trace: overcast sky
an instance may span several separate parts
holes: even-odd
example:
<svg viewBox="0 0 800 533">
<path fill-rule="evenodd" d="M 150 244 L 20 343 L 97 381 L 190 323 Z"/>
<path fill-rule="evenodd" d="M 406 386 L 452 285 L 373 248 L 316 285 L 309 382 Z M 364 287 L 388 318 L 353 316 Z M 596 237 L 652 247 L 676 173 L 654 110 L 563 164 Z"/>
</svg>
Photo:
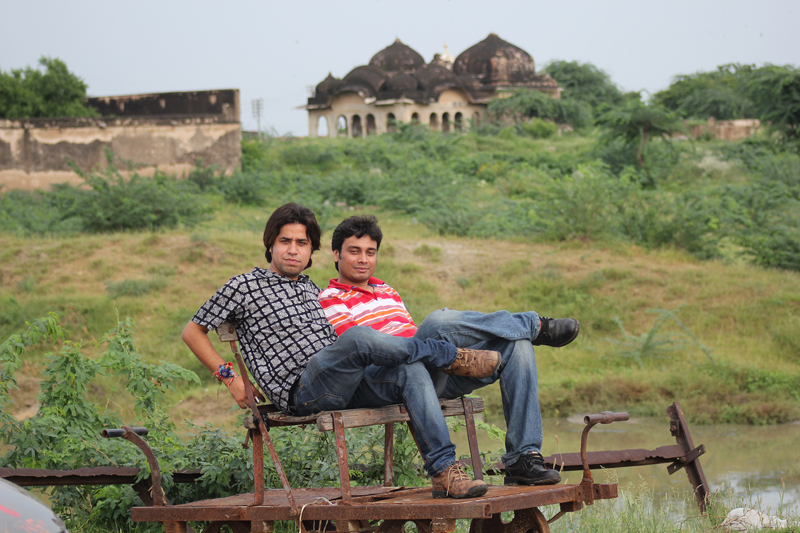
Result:
<svg viewBox="0 0 800 533">
<path fill-rule="evenodd" d="M 240 1 L 70 1 L 0 0 L 0 68 L 4 71 L 36 64 L 42 55 L 60 58 L 87 83 L 90 96 L 210 89 L 239 88 L 241 99 L 241 119 L 246 130 L 256 129 L 250 101 L 263 97 L 265 110 L 261 125 L 282 134 L 307 135 L 307 112 L 295 108 L 305 103 L 309 87 L 317 84 L 330 72 L 340 79 L 355 66 L 366 64 L 374 54 L 399 38 L 429 61 L 447 44 L 454 57 L 492 32 L 532 54 L 538 68 L 555 59 L 587 61 L 606 71 L 621 89 L 654 92 L 666 88 L 675 75 L 713 69 L 725 63 L 800 65 L 800 2 L 787 0 L 670 0 L 584 0 L 495 0 L 473 1 L 444 0 Z"/>
</svg>

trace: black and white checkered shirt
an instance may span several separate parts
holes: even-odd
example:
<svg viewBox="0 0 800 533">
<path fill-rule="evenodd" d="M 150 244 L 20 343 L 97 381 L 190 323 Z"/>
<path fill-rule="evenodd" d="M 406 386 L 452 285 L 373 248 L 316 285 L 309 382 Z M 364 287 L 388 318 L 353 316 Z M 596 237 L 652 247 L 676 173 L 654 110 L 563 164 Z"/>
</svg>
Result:
<svg viewBox="0 0 800 533">
<path fill-rule="evenodd" d="M 233 277 L 207 301 L 193 317 L 192 321 L 213 331 L 227 319 L 234 321 L 245 363 L 270 401 L 283 411 L 288 412 L 290 389 L 305 369 L 310 358 L 321 349 L 333 343 L 337 338 L 333 328 L 326 318 L 318 300 L 320 290 L 305 274 L 300 274 L 296 282 L 273 271 L 257 267 L 250 272 Z"/>
</svg>

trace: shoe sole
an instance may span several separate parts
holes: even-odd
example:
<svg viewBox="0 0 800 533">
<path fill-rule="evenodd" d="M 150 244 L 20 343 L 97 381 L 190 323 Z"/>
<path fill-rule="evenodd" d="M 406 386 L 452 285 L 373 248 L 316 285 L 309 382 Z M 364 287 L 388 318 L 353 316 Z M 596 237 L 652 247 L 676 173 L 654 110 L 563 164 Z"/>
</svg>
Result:
<svg viewBox="0 0 800 533">
<path fill-rule="evenodd" d="M 532 480 L 528 478 L 507 476 L 505 478 L 504 485 L 525 485 L 529 486 L 536 485 L 550 485 L 559 483 L 561 480 L 560 475 L 556 474 L 556 477 L 547 478 L 536 480 Z"/>
<path fill-rule="evenodd" d="M 567 345 L 574 341 L 577 337 L 580 331 L 580 322 L 576 320 L 577 327 L 572 337 L 571 337 L 566 341 L 560 344 L 547 344 L 532 342 L 533 346 L 547 346 L 559 348 Z"/>
<path fill-rule="evenodd" d="M 463 377 L 470 377 L 476 379 L 481 379 L 489 377 L 493 375 L 502 364 L 502 357 L 498 352 L 497 362 L 490 372 L 484 374 L 478 373 L 471 375 L 464 373 L 453 372 L 449 370 L 444 368 L 440 368 L 439 370 L 448 375 L 453 375 Z"/>
<path fill-rule="evenodd" d="M 447 498 L 460 499 L 478 497 L 484 495 L 488 489 L 488 485 L 482 485 L 471 488 L 467 493 L 461 495 L 457 495 L 447 492 L 449 491 L 433 490 L 432 492 L 433 498 L 439 499 L 442 498 Z"/>
</svg>

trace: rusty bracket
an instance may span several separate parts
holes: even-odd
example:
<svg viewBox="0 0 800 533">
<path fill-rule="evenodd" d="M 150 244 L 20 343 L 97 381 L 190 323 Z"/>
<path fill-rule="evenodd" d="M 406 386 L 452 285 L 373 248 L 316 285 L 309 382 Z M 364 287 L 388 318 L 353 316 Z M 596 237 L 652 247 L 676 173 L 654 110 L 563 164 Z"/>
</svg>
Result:
<svg viewBox="0 0 800 533">
<path fill-rule="evenodd" d="M 608 411 L 597 414 L 584 416 L 585 427 L 581 437 L 581 457 L 583 468 L 583 478 L 580 484 L 581 486 L 583 501 L 589 505 L 594 504 L 594 498 L 593 480 L 588 460 L 587 451 L 587 446 L 588 434 L 592 427 L 598 424 L 609 424 L 616 421 L 625 421 L 630 419 L 628 412 L 615 413 Z"/>
<path fill-rule="evenodd" d="M 697 459 L 706 452 L 705 446 L 701 444 L 701 445 L 695 448 L 683 457 L 678 459 L 673 463 L 667 467 L 668 474 L 671 475 L 683 468 L 689 463 Z"/>
<path fill-rule="evenodd" d="M 553 516 L 547 521 L 548 524 L 553 523 L 564 515 L 569 512 L 575 512 L 580 511 L 583 507 L 583 503 L 579 501 L 572 501 L 570 502 L 566 502 L 560 503 L 560 510 Z"/>
</svg>

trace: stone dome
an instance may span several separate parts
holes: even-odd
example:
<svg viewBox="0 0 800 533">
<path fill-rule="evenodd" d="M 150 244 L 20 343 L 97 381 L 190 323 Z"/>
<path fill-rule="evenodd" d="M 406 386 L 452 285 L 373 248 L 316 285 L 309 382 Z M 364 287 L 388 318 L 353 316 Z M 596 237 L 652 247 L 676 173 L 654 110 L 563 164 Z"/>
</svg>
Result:
<svg viewBox="0 0 800 533">
<path fill-rule="evenodd" d="M 385 83 L 385 90 L 390 91 L 404 92 L 413 91 L 417 89 L 419 83 L 416 77 L 406 73 L 401 72 L 388 79 Z"/>
<path fill-rule="evenodd" d="M 358 87 L 362 87 L 367 89 L 371 96 L 373 96 L 382 89 L 387 76 L 379 68 L 372 65 L 363 65 L 355 68 L 348 73 L 342 80 L 343 84 L 337 91 L 341 91 Z"/>
<path fill-rule="evenodd" d="M 423 88 L 427 89 L 439 84 L 444 81 L 453 80 L 455 76 L 452 71 L 438 64 L 433 63 L 426 65 L 415 74 Z"/>
<path fill-rule="evenodd" d="M 343 81 L 339 79 L 332 76 L 332 73 L 329 73 L 327 77 L 315 87 L 315 95 L 319 96 L 332 94 L 339 88 L 343 85 Z"/>
<path fill-rule="evenodd" d="M 455 76 L 455 82 L 460 86 L 466 89 L 474 89 L 476 90 L 481 88 L 481 84 L 478 79 L 472 76 L 468 75 Z"/>
<path fill-rule="evenodd" d="M 492 33 L 487 38 L 466 50 L 457 57 L 453 66 L 453 72 L 458 75 L 471 75 L 477 77 L 483 84 L 500 85 L 511 85 L 524 83 L 532 80 L 535 76 L 535 64 L 533 58 L 526 52 L 520 48 L 499 38 L 496 34 Z"/>
<path fill-rule="evenodd" d="M 417 52 L 397 39 L 394 43 L 374 55 L 370 60 L 369 65 L 377 67 L 386 72 L 412 72 L 426 64 L 423 57 Z"/>
</svg>

